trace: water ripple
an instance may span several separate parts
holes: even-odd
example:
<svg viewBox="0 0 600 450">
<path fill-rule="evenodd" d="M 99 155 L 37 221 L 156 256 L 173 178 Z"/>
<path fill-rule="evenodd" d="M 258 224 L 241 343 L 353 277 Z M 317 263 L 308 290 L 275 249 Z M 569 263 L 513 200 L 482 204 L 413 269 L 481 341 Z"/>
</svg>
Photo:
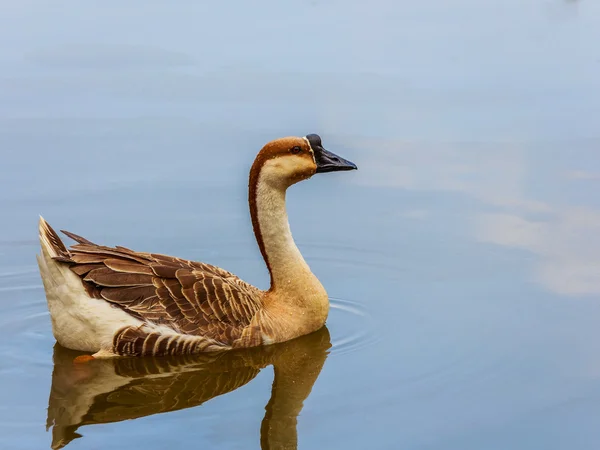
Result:
<svg viewBox="0 0 600 450">
<path fill-rule="evenodd" d="M 23 266 L 4 267 L 0 272 L 0 299 L 4 305 L 4 310 L 0 317 L 0 335 L 11 344 L 0 347 L 0 356 L 5 363 L 7 359 L 13 362 L 9 367 L 18 368 L 22 372 L 26 371 L 30 372 L 32 367 L 36 367 L 40 365 L 50 366 L 52 362 L 48 355 L 48 348 L 54 341 L 52 337 L 48 310 L 46 304 L 45 297 L 37 268 L 33 265 Z"/>
<path fill-rule="evenodd" d="M 330 298 L 331 312 L 328 325 L 331 329 L 337 329 L 332 334 L 333 341 L 331 353 L 334 355 L 339 355 L 357 351 L 364 348 L 375 344 L 380 340 L 376 333 L 375 321 L 364 305 L 354 301 L 338 298 Z M 336 323 L 340 321 L 343 328 L 341 334 L 337 328 Z"/>
</svg>

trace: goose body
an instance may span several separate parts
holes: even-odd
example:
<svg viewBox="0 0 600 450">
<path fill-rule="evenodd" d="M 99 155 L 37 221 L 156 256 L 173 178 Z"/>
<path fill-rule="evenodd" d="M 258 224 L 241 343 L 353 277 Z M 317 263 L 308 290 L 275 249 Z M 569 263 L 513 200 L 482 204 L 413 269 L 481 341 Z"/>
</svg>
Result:
<svg viewBox="0 0 600 450">
<path fill-rule="evenodd" d="M 211 265 L 158 254 L 138 252 L 122 247 L 102 246 L 69 232 L 62 232 L 78 243 L 67 248 L 49 224 L 41 217 L 39 224 L 41 251 L 38 263 L 45 290 L 55 339 L 64 347 L 93 353 L 93 357 L 187 354 L 261 346 L 289 340 L 320 329 L 327 319 L 329 303 L 326 291 L 304 260 L 292 237 L 285 206 L 285 194 L 288 187 L 317 173 L 357 169 L 354 164 L 323 149 L 319 135 L 282 138 L 266 144 L 258 154 L 250 171 L 249 190 L 249 206 L 256 239 L 270 274 L 271 284 L 269 290 L 263 291 L 241 280 L 230 272 Z"/>
</svg>

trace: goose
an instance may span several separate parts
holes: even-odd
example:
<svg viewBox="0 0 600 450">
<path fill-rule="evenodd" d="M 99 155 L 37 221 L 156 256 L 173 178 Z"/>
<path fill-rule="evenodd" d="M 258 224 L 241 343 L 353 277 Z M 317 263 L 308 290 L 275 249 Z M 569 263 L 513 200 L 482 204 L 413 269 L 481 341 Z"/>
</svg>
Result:
<svg viewBox="0 0 600 450">
<path fill-rule="evenodd" d="M 270 288 L 265 291 L 245 282 L 230 272 L 212 265 L 159 254 L 134 251 L 121 246 L 111 247 L 96 244 L 68 231 L 60 231 L 77 243 L 67 248 L 53 228 L 40 215 L 39 230 L 41 253 L 37 258 L 46 296 L 54 338 L 63 347 L 92 354 L 78 357 L 79 361 L 111 357 L 181 355 L 263 346 L 286 341 L 314 332 L 324 326 L 329 313 L 329 299 L 326 290 L 305 261 L 293 239 L 286 210 L 286 189 L 317 174 L 358 169 L 355 164 L 325 149 L 317 133 L 302 137 L 285 137 L 268 142 L 256 156 L 249 175 L 249 203 L 251 220 L 256 240 L 270 276 Z"/>
</svg>

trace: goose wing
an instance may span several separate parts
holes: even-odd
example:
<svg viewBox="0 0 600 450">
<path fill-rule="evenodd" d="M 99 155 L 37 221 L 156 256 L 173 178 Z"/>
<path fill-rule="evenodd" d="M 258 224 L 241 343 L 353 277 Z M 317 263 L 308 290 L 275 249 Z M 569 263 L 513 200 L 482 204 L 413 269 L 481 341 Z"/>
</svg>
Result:
<svg viewBox="0 0 600 450">
<path fill-rule="evenodd" d="M 110 247 L 98 245 L 72 233 L 63 231 L 68 236 L 78 242 L 61 255 L 55 258 L 70 265 L 70 269 L 79 276 L 89 296 L 93 298 L 105 300 L 141 320 L 160 325 L 165 325 L 182 334 L 205 337 L 229 347 L 243 335 L 255 315 L 262 308 L 262 294 L 260 290 L 244 282 L 230 272 L 211 265 L 159 254 L 136 252 L 124 247 Z"/>
</svg>

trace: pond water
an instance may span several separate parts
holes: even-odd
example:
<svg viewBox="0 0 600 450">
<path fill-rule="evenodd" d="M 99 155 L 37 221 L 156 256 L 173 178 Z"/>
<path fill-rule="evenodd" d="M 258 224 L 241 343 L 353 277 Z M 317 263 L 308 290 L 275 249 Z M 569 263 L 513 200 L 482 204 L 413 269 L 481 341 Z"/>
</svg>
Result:
<svg viewBox="0 0 600 450">
<path fill-rule="evenodd" d="M 600 441 L 600 2 L 581 0 L 449 0 L 442 2 L 327 0 L 232 2 L 90 2 L 25 0 L 3 4 L 0 21 L 0 230 L 0 449 L 201 448 L 248 449 L 597 449 Z M 358 172 L 320 175 L 289 190 L 288 205 L 292 229 L 300 250 L 331 296 L 332 308 L 327 327 L 314 335 L 267 349 L 174 360 L 97 361 L 81 367 L 71 364 L 75 353 L 55 345 L 36 261 L 38 214 L 42 214 L 56 229 L 67 229 L 97 242 L 216 263 L 263 289 L 269 282 L 252 233 L 246 199 L 247 173 L 257 151 L 271 138 L 319 132 L 326 148 L 357 163 Z"/>
</svg>

